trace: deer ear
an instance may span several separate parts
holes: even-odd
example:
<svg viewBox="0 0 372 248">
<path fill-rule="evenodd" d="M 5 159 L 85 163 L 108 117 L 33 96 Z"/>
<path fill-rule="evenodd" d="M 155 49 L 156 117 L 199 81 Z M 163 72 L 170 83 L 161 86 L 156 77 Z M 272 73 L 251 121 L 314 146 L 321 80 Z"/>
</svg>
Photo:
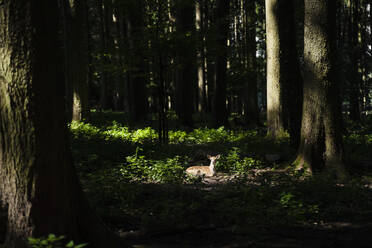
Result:
<svg viewBox="0 0 372 248">
<path fill-rule="evenodd" d="M 216 154 L 216 159 L 219 159 L 220 158 L 220 154 L 218 154 L 217 156 Z"/>
<path fill-rule="evenodd" d="M 207 155 L 207 158 L 210 159 L 211 157 L 211 155 Z"/>
</svg>

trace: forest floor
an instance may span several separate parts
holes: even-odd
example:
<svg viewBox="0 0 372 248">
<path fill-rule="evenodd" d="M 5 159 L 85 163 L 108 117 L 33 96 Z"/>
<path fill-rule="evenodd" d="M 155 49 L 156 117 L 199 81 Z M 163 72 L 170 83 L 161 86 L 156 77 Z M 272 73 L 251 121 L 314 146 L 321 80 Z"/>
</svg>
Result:
<svg viewBox="0 0 372 248">
<path fill-rule="evenodd" d="M 336 182 L 332 178 L 322 175 L 307 176 L 302 172 L 292 170 L 292 163 L 297 152 L 289 147 L 287 138 L 274 142 L 265 138 L 266 131 L 262 129 L 254 129 L 198 128 L 191 130 L 172 129 L 169 133 L 169 145 L 158 145 L 156 131 L 150 127 L 136 128 L 129 128 L 121 114 L 112 112 L 94 115 L 90 123 L 72 123 L 70 127 L 72 135 L 72 148 L 76 167 L 84 189 L 93 207 L 107 225 L 118 232 L 132 247 L 140 248 L 181 247 L 214 247 L 218 248 L 243 247 L 372 247 L 372 124 L 364 126 L 348 124 L 348 132 L 344 137 L 346 164 L 350 173 L 350 180 L 343 183 Z M 216 166 L 217 176 L 209 178 L 191 178 L 185 175 L 185 169 L 192 164 L 208 165 L 207 154 L 221 154 Z"/>
<path fill-rule="evenodd" d="M 197 247 L 235 248 L 242 247 L 283 248 L 297 248 L 304 247 L 308 248 L 321 247 L 350 248 L 357 247 L 372 247 L 372 239 L 371 235 L 372 225 L 368 224 L 334 223 L 328 223 L 322 227 L 314 228 L 290 228 L 270 229 L 270 227 L 253 227 L 245 232 L 234 233 L 230 228 L 213 228 L 198 230 L 188 230 L 166 234 L 156 235 L 150 235 L 144 238 L 138 239 L 128 240 L 131 247 L 140 248 L 165 248 L 178 247 L 182 248 Z"/>
<path fill-rule="evenodd" d="M 177 227 L 177 225 L 163 228 L 161 226 L 153 227 L 149 230 L 125 231 L 121 231 L 120 235 L 125 238 L 130 246 L 134 248 L 165 248 L 178 247 L 182 248 L 195 247 L 235 248 L 242 247 L 274 248 L 327 247 L 347 248 L 356 247 L 372 247 L 372 218 L 365 218 L 357 220 L 323 221 L 319 223 L 301 223 L 303 224 L 284 223 L 271 225 L 267 223 L 261 223 L 258 225 L 248 225 L 220 223 L 207 222 L 198 226 Z M 204 178 L 202 185 L 195 188 L 196 192 L 201 190 L 204 194 L 213 194 L 218 198 L 229 197 L 229 194 L 220 188 L 229 187 L 237 181 L 241 185 L 244 180 L 247 185 L 255 186 L 260 185 L 261 177 L 266 177 L 270 174 L 282 174 L 287 172 L 282 171 L 260 170 L 251 174 L 248 180 L 226 175 L 221 173 L 216 176 Z M 199 218 L 203 219 L 216 209 L 211 208 L 208 213 L 199 213 Z M 367 188 L 372 188 L 372 183 L 364 186 Z M 163 188 L 164 192 L 168 190 Z"/>
</svg>

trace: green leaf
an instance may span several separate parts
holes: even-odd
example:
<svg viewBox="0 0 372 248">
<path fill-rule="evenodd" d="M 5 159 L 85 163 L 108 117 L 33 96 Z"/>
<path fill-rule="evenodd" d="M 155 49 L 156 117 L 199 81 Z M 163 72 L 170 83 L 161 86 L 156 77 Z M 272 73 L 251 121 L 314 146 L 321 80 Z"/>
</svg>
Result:
<svg viewBox="0 0 372 248">
<path fill-rule="evenodd" d="M 71 241 L 67 244 L 66 243 L 66 247 L 69 248 L 73 248 L 74 247 L 74 243 L 75 242 Z"/>
<path fill-rule="evenodd" d="M 88 243 L 82 243 L 84 244 L 80 244 L 76 246 L 74 247 L 76 248 L 80 248 L 84 247 L 88 245 Z"/>
</svg>

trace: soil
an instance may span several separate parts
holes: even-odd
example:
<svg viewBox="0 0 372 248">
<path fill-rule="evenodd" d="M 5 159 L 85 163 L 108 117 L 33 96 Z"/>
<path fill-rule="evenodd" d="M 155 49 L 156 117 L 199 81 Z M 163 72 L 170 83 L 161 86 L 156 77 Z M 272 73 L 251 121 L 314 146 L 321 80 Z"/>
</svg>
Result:
<svg viewBox="0 0 372 248">
<path fill-rule="evenodd" d="M 187 248 L 191 247 L 222 248 L 241 248 L 245 247 L 260 248 L 343 248 L 365 248 L 372 247 L 372 220 L 367 220 L 363 223 L 336 222 L 328 223 L 321 223 L 307 227 L 289 227 L 273 228 L 269 226 L 258 226 L 245 227 L 245 230 L 240 230 L 234 226 L 211 227 L 211 226 L 197 227 L 190 229 L 176 230 L 160 230 L 147 233 L 139 231 L 121 233 L 120 235 L 125 238 L 130 246 L 134 248 Z M 205 185 L 204 190 L 213 190 L 213 188 L 234 179 L 222 174 L 212 177 L 204 178 Z M 255 175 L 263 173 L 279 173 L 266 170 L 258 170 Z M 283 174 L 283 171 L 278 172 Z"/>
<path fill-rule="evenodd" d="M 251 247 L 264 248 L 311 248 L 315 247 L 328 248 L 363 248 L 372 247 L 372 224 L 331 223 L 327 223 L 317 228 L 284 228 L 273 230 L 268 227 L 267 228 L 261 227 L 257 228 L 253 227 L 249 230 L 235 232 L 234 227 L 226 228 L 207 228 L 199 230 L 188 230 L 158 233 L 138 235 L 137 237 L 127 237 L 127 240 L 131 247 L 136 248 L 169 248 L 173 247 L 186 248 L 190 247 L 225 248 Z"/>
</svg>

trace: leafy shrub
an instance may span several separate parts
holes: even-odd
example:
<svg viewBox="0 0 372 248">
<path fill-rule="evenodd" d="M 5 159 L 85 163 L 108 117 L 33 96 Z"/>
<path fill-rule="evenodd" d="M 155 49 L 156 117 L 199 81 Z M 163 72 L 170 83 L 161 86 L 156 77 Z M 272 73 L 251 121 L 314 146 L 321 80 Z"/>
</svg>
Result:
<svg viewBox="0 0 372 248">
<path fill-rule="evenodd" d="M 134 131 L 130 131 L 128 127 L 122 126 L 118 123 L 114 121 L 112 125 L 107 127 L 105 131 L 99 128 L 88 123 L 80 122 L 73 121 L 70 125 L 70 129 L 72 134 L 75 139 L 80 138 L 90 139 L 93 137 L 104 137 L 104 139 L 108 141 L 116 139 L 121 139 L 122 141 L 126 141 L 130 142 L 143 144 L 143 143 L 156 141 L 157 136 L 157 132 L 153 129 L 151 127 L 147 127 L 143 129 L 138 129 Z"/>
<path fill-rule="evenodd" d="M 63 240 L 66 238 L 63 236 L 57 236 L 53 234 L 49 234 L 48 237 L 34 238 L 32 237 L 28 238 L 28 244 L 33 248 L 63 248 L 61 247 L 70 248 L 81 248 L 87 246 L 87 243 L 83 244 L 75 245 L 73 241 L 69 241 L 68 243 L 64 244 Z"/>
<path fill-rule="evenodd" d="M 183 165 L 182 160 L 180 156 L 177 156 L 173 158 L 167 158 L 166 161 L 159 160 L 155 161 L 152 161 L 153 163 L 146 171 L 148 177 L 151 181 L 160 182 L 172 183 L 177 182 L 182 182 L 185 177 L 185 171 Z"/>
<path fill-rule="evenodd" d="M 142 151 L 142 149 L 138 147 L 137 148 L 135 154 L 131 156 L 127 156 L 126 159 L 127 164 L 124 165 L 120 170 L 124 178 L 129 179 L 138 179 L 143 180 L 147 178 L 146 172 L 146 168 L 150 167 L 149 166 L 149 161 L 145 159 L 145 155 L 138 155 L 139 151 Z"/>
<path fill-rule="evenodd" d="M 101 135 L 101 130 L 98 128 L 88 123 L 73 121 L 72 121 L 69 127 L 74 138 L 77 138 L 82 137 L 86 139 L 90 139 L 92 137 Z"/>
<path fill-rule="evenodd" d="M 106 139 L 113 138 L 118 138 L 123 140 L 130 141 L 132 137 L 132 133 L 130 132 L 128 127 L 124 127 L 122 126 L 118 123 L 114 121 L 112 124 L 112 126 L 109 126 L 106 131 L 103 132 L 103 133 L 106 137 Z"/>
<path fill-rule="evenodd" d="M 223 126 L 217 129 L 195 129 L 189 134 L 191 140 L 195 140 L 196 143 L 201 144 L 199 143 L 219 142 L 224 142 L 228 140 L 229 132 L 225 130 Z"/>
<path fill-rule="evenodd" d="M 140 143 L 142 144 L 148 142 L 148 143 L 153 142 L 157 139 L 158 136 L 156 131 L 150 127 L 147 127 L 143 129 L 138 129 L 132 133 L 132 137 L 131 141 L 135 143 Z"/>
<path fill-rule="evenodd" d="M 217 171 L 222 171 L 232 173 L 240 174 L 244 174 L 248 172 L 250 170 L 254 168 L 261 167 L 262 163 L 260 160 L 249 157 L 245 157 L 241 158 L 240 155 L 240 149 L 237 147 L 232 147 L 232 148 L 227 154 L 227 155 L 221 157 L 221 159 L 217 162 L 217 166 L 216 167 Z"/>
<path fill-rule="evenodd" d="M 185 162 L 180 156 L 176 156 L 173 158 L 168 158 L 164 161 L 165 160 L 150 160 L 146 159 L 144 155 L 137 154 L 143 149 L 137 147 L 135 154 L 126 158 L 127 163 L 120 169 L 121 174 L 127 179 L 138 180 L 143 180 L 148 181 L 165 183 L 176 182 L 180 182 L 185 178 L 184 166 Z"/>
<path fill-rule="evenodd" d="M 179 131 L 171 131 L 173 130 L 169 131 L 169 137 L 170 143 L 177 144 L 185 143 L 187 142 L 189 138 L 187 133 L 186 131 L 182 131 L 178 130 Z"/>
</svg>

